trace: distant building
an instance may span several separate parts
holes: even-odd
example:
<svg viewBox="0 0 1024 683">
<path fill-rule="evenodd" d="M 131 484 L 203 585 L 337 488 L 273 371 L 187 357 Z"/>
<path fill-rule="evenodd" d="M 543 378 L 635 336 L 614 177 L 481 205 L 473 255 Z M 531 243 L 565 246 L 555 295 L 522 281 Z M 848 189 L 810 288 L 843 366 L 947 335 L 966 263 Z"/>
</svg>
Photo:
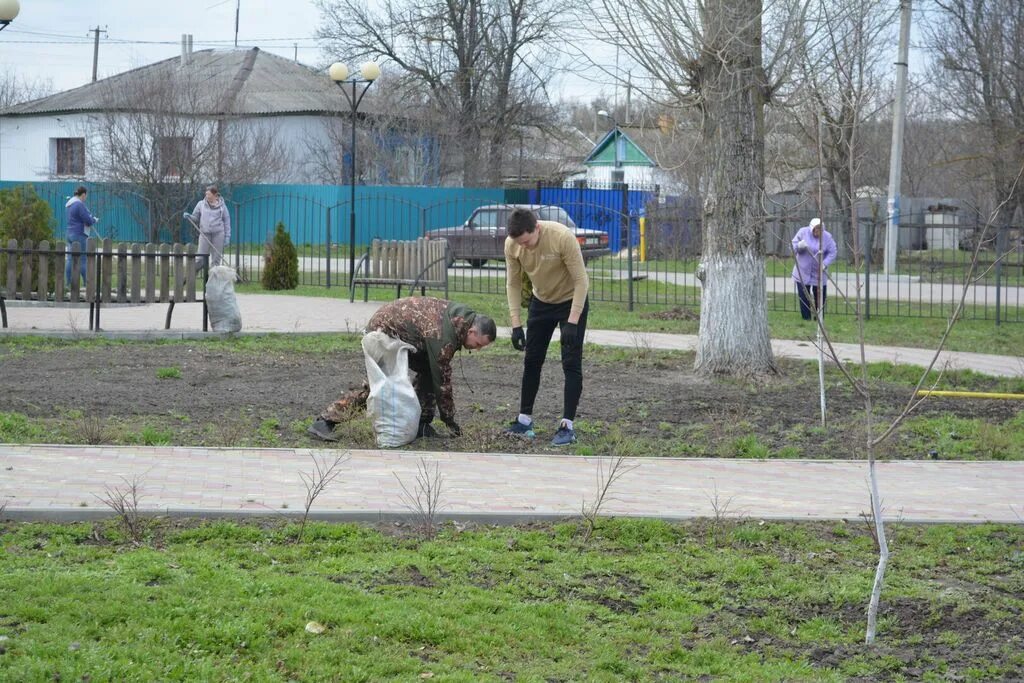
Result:
<svg viewBox="0 0 1024 683">
<path fill-rule="evenodd" d="M 273 143 L 274 159 L 248 159 L 255 165 L 241 181 L 272 183 L 326 183 L 347 181 L 349 106 L 338 87 L 322 72 L 258 49 L 193 51 L 184 47 L 181 57 L 164 60 L 50 96 L 11 107 L 0 113 L 0 180 L 30 181 L 45 180 L 123 181 L 128 173 L 149 173 L 158 181 L 176 182 L 191 160 L 204 159 L 203 177 L 213 181 L 226 165 L 243 163 L 238 150 L 260 138 Z M 384 116 L 371 92 L 359 107 L 357 169 L 363 182 L 429 182 L 436 169 L 436 142 L 404 131 L 400 117 Z M 146 162 L 147 169 L 130 169 L 111 178 L 117 144 L 111 137 L 139 135 L 137 120 L 149 116 L 148 142 L 136 146 L 137 159 L 122 164 Z"/>
<path fill-rule="evenodd" d="M 631 188 L 644 189 L 658 187 L 661 194 L 683 194 L 683 186 L 675 175 L 668 172 L 627 132 L 621 128 L 614 128 L 606 133 L 597 143 L 582 162 L 585 170 L 569 177 L 567 184 L 583 182 L 592 186 L 600 186 L 621 182 L 627 183 Z M 637 129 L 637 133 L 648 137 L 661 135 L 657 129 L 646 131 Z"/>
</svg>

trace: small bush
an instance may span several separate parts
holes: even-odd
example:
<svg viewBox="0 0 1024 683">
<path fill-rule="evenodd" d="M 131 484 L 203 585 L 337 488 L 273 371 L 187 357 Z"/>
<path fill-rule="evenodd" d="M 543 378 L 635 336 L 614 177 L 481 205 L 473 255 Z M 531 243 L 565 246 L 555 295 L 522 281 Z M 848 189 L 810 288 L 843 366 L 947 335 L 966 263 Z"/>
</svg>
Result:
<svg viewBox="0 0 1024 683">
<path fill-rule="evenodd" d="M 53 216 L 49 204 L 38 196 L 30 184 L 0 190 L 0 244 L 6 246 L 11 238 L 22 244 L 28 239 L 36 247 L 43 241 L 48 241 L 50 248 L 54 248 Z M 38 291 L 38 280 L 35 276 L 37 265 L 33 256 L 33 276 L 30 291 Z M 23 256 L 16 256 L 15 272 L 21 273 L 23 269 Z M 48 291 L 52 291 L 55 279 L 54 269 L 50 271 L 48 279 Z M 0 272 L 7 272 L 6 256 L 0 255 Z M 64 264 L 62 258 L 54 265 L 62 271 Z M 47 293 L 41 293 L 40 297 L 44 299 Z"/>
<path fill-rule="evenodd" d="M 268 246 L 262 278 L 262 287 L 267 290 L 278 290 L 295 289 L 298 285 L 298 257 L 297 252 L 282 222 L 278 222 L 272 242 Z"/>
<path fill-rule="evenodd" d="M 0 239 L 4 244 L 11 239 L 22 241 L 28 238 L 36 244 L 46 239 L 52 246 L 54 237 L 53 228 L 55 224 L 51 210 L 46 201 L 39 197 L 30 185 L 23 185 L 0 191 Z"/>
</svg>

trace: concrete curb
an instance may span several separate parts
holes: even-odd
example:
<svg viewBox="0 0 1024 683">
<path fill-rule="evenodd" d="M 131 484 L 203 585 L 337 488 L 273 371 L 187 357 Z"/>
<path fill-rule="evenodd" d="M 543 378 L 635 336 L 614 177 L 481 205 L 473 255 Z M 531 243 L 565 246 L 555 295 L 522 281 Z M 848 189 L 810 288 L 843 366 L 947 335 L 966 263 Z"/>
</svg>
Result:
<svg viewBox="0 0 1024 683">
<path fill-rule="evenodd" d="M 151 518 L 232 520 L 281 519 L 292 521 L 301 519 L 303 511 L 299 509 L 254 510 L 189 508 L 140 509 L 140 515 Z M 496 526 L 510 526 L 535 522 L 566 522 L 580 519 L 580 515 L 569 515 L 557 512 L 512 513 L 493 512 L 449 512 L 436 514 L 435 521 L 440 524 L 451 522 Z M 113 511 L 93 508 L 7 508 L 0 518 L 20 522 L 50 522 L 65 523 L 94 521 L 116 517 Z M 416 522 L 418 516 L 412 512 L 356 510 L 310 510 L 309 520 L 336 523 L 373 523 Z M 735 522 L 751 520 L 782 522 L 820 522 L 831 521 L 864 523 L 860 519 L 838 516 L 809 516 L 801 517 L 768 514 L 755 516 L 729 515 L 724 518 Z M 936 525 L 941 524 L 971 525 L 984 524 L 1013 524 L 1005 521 L 951 519 L 918 519 L 901 517 L 897 519 L 885 519 L 886 524 Z M 604 519 L 644 519 L 674 522 L 714 518 L 706 515 L 661 515 L 615 514 L 600 516 Z"/>
</svg>

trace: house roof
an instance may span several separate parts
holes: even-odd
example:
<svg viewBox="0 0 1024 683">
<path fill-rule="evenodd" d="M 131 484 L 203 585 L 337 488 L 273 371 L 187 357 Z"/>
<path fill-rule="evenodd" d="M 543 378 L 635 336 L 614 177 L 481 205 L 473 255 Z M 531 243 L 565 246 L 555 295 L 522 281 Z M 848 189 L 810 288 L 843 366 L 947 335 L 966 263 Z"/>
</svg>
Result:
<svg viewBox="0 0 1024 683">
<path fill-rule="evenodd" d="M 182 66 L 180 57 L 171 58 L 131 70 L 76 88 L 8 108 L 2 114 L 19 116 L 111 110 L 111 93 L 135 91 L 172 79 L 186 80 L 197 85 L 198 96 L 190 100 L 187 113 L 200 116 L 230 114 L 235 115 L 330 114 L 350 112 L 350 106 L 338 87 L 325 74 L 293 61 L 255 48 L 241 50 L 200 50 L 188 54 L 188 64 Z M 360 113 L 376 113 L 374 102 L 368 97 L 360 107 Z M 115 105 L 122 110 L 146 108 L 141 104 L 137 106 Z"/>
<path fill-rule="evenodd" d="M 621 146 L 619 151 L 620 161 L 623 166 L 653 166 L 657 165 L 645 151 L 626 133 L 619 128 L 613 128 L 601 139 L 583 162 L 586 166 L 610 166 L 615 164 L 615 137 L 621 138 Z"/>
</svg>

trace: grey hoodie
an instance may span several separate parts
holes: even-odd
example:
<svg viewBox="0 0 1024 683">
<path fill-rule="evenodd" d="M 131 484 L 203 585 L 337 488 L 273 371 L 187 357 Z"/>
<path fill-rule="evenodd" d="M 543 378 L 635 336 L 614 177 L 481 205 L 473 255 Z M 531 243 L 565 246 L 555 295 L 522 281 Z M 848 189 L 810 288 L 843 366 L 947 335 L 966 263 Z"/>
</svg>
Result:
<svg viewBox="0 0 1024 683">
<path fill-rule="evenodd" d="M 223 200 L 219 200 L 215 206 L 210 204 L 205 198 L 198 202 L 192 213 L 193 220 L 197 221 L 201 233 L 208 235 L 223 231 L 224 235 L 224 244 L 230 243 L 231 230 L 230 215 Z"/>
</svg>

